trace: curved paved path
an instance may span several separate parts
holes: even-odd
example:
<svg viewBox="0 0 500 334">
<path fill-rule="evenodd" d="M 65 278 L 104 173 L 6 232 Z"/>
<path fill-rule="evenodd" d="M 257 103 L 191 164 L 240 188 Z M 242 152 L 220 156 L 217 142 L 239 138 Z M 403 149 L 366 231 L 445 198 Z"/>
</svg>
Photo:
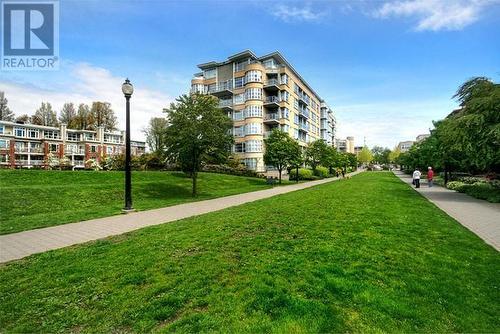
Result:
<svg viewBox="0 0 500 334">
<path fill-rule="evenodd" d="M 328 178 L 320 180 L 279 187 L 258 191 L 223 197 L 214 199 L 183 204 L 157 209 L 114 216 L 32 230 L 0 236 L 0 263 L 16 260 L 34 254 L 121 234 L 148 226 L 156 225 L 224 209 L 230 207 L 298 190 L 309 188 L 318 185 L 338 180 L 340 178 Z M 348 174 L 353 176 L 362 170 Z"/>
<path fill-rule="evenodd" d="M 412 185 L 412 177 L 399 171 L 395 171 L 394 174 L 445 212 L 497 250 L 500 251 L 500 204 L 496 203 L 492 203 L 474 198 L 465 194 L 450 190 L 440 186 L 436 186 L 429 188 L 426 181 L 422 179 L 421 188 L 415 189 Z"/>
</svg>

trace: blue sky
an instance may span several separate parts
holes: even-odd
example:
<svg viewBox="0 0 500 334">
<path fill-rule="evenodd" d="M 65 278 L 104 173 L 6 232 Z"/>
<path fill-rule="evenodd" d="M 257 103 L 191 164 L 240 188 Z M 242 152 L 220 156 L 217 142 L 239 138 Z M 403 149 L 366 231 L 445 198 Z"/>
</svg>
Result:
<svg viewBox="0 0 500 334">
<path fill-rule="evenodd" d="M 379 145 L 393 147 L 400 140 L 412 139 L 417 135 L 428 131 L 432 121 L 445 117 L 457 104 L 450 98 L 462 82 L 473 76 L 487 76 L 498 82 L 500 75 L 500 3 L 496 1 L 466 0 L 406 0 L 397 2 L 337 1 L 300 2 L 296 1 L 65 1 L 60 2 L 60 70 L 55 72 L 0 72 L 0 90 L 4 90 L 11 107 L 16 113 L 33 113 L 41 101 L 50 101 L 58 111 L 66 101 L 78 103 L 99 100 L 110 101 L 123 125 L 123 98 L 119 89 L 124 77 L 130 77 L 136 88 L 133 99 L 133 137 L 144 138 L 141 131 L 151 116 L 160 116 L 163 108 L 177 96 L 187 91 L 197 64 L 213 60 L 224 60 L 227 56 L 251 48 L 258 56 L 278 49 L 337 113 L 339 137 L 354 135 L 360 146 L 365 136 L 368 146 Z"/>
</svg>

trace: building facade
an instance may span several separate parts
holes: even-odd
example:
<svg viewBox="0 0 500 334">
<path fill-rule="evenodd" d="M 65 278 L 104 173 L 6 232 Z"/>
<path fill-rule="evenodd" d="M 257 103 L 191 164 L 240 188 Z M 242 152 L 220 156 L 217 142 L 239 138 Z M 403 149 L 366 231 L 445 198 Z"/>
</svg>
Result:
<svg viewBox="0 0 500 334">
<path fill-rule="evenodd" d="M 325 138 L 332 138 L 328 141 L 333 143 L 335 119 L 331 110 L 320 97 L 285 59 L 278 51 L 258 58 L 252 51 L 247 50 L 231 56 L 226 61 L 218 62 L 213 61 L 198 65 L 202 72 L 195 74 L 192 80 L 191 93 L 198 93 L 211 94 L 219 98 L 219 107 L 226 111 L 233 121 L 232 133 L 235 139 L 233 152 L 240 157 L 247 168 L 261 172 L 268 170 L 263 161 L 264 149 L 264 138 L 268 137 L 272 130 L 279 129 L 285 132 L 298 141 L 301 146 L 305 147 L 311 142 L 322 138 L 322 129 Z M 323 102 L 325 121 L 322 128 L 321 115 L 322 104 Z"/>
<path fill-rule="evenodd" d="M 335 146 L 339 152 L 351 153 L 355 154 L 354 137 L 350 136 L 349 136 L 345 138 L 347 139 L 335 139 Z"/>
<path fill-rule="evenodd" d="M 399 142 L 397 146 L 401 153 L 403 153 L 408 152 L 411 147 L 414 143 L 414 141 L 401 141 L 403 142 Z"/>
<path fill-rule="evenodd" d="M 10 122 L 0 121 L 0 167 L 17 168 L 30 168 L 34 167 L 45 168 L 49 166 L 50 157 L 67 158 L 68 165 L 74 168 L 85 168 L 87 160 L 94 159 L 101 163 L 105 157 L 125 153 L 125 132 L 105 132 L 102 127 L 95 131 L 68 129 L 64 123 L 58 127 L 49 127 L 30 124 L 21 124 Z M 145 151 L 145 142 L 131 141 L 131 155 L 142 155 Z"/>
<path fill-rule="evenodd" d="M 336 119 L 333 110 L 324 102 L 322 102 L 320 108 L 320 138 L 326 142 L 329 146 L 334 146 L 335 142 L 336 124 Z"/>
</svg>

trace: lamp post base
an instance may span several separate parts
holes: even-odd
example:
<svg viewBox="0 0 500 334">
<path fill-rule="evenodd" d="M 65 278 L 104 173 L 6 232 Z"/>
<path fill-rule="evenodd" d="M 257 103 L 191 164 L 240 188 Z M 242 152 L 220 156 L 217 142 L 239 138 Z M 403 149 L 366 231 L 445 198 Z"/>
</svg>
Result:
<svg viewBox="0 0 500 334">
<path fill-rule="evenodd" d="M 123 208 L 121 212 L 123 213 L 121 214 L 126 214 L 134 212 L 135 212 L 137 211 L 133 208 L 128 209 L 124 208 Z"/>
</svg>

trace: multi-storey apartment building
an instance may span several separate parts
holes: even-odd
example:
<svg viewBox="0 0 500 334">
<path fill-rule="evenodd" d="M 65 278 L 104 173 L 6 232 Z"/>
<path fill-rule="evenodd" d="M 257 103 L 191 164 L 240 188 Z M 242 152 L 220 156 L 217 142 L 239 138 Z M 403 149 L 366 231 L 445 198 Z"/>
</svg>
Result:
<svg viewBox="0 0 500 334">
<path fill-rule="evenodd" d="M 29 168 L 34 167 L 48 167 L 50 156 L 61 158 L 66 157 L 69 165 L 75 168 L 85 168 L 87 160 L 94 159 L 99 162 L 106 157 L 124 153 L 124 132 L 107 132 L 101 127 L 95 131 L 68 129 L 64 123 L 58 127 L 51 127 L 28 124 L 21 124 L 10 122 L 0 121 L 0 167 L 16 168 L 23 167 Z M 145 142 L 131 141 L 131 155 L 142 155 L 145 151 Z"/>
<path fill-rule="evenodd" d="M 335 139 L 335 147 L 336 147 L 338 151 L 342 152 L 351 153 L 355 154 L 354 137 L 350 136 L 349 136 L 345 138 L 347 139 Z"/>
<path fill-rule="evenodd" d="M 258 58 L 252 51 L 247 50 L 231 56 L 225 61 L 219 62 L 212 61 L 197 66 L 203 71 L 194 75 L 191 87 L 191 93 L 206 93 L 211 94 L 219 98 L 219 106 L 225 110 L 234 121 L 232 132 L 235 138 L 233 152 L 240 156 L 246 167 L 260 172 L 268 170 L 263 161 L 264 147 L 263 140 L 276 128 L 288 133 L 299 142 L 303 148 L 313 141 L 321 138 L 321 105 L 323 101 L 320 97 L 287 61 L 279 52 L 274 52 Z M 333 135 L 334 117 L 325 111 L 325 138 Z M 325 108 L 331 111 L 325 104 Z"/>
<path fill-rule="evenodd" d="M 408 152 L 411 147 L 413 146 L 414 142 L 415 141 L 401 141 L 403 142 L 399 142 L 397 146 L 401 153 L 403 153 Z"/>
<path fill-rule="evenodd" d="M 333 111 L 326 103 L 322 102 L 320 106 L 320 138 L 326 142 L 329 146 L 334 146 L 335 142 L 336 123 L 336 119 L 334 115 Z"/>
</svg>

